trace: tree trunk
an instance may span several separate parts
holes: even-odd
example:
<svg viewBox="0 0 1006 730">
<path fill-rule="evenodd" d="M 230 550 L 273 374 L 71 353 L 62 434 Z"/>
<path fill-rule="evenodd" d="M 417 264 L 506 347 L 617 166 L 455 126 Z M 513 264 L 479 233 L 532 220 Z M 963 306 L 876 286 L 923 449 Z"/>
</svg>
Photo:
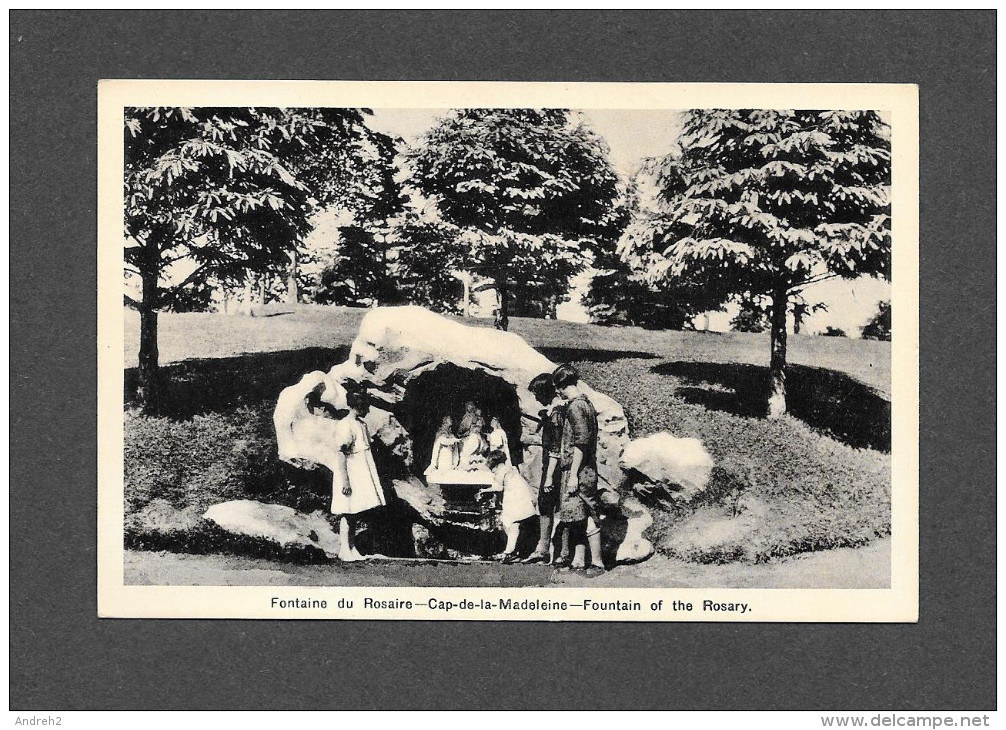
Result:
<svg viewBox="0 0 1006 730">
<path fill-rule="evenodd" d="M 297 275 L 298 273 L 298 259 L 296 250 L 292 250 L 290 254 L 290 262 L 288 283 L 287 300 L 287 304 L 297 304 L 299 301 L 299 295 Z"/>
<path fill-rule="evenodd" d="M 509 322 L 509 298 L 507 281 L 504 279 L 496 282 L 498 296 L 499 298 L 499 306 L 494 326 L 503 331 L 507 331 Z"/>
<path fill-rule="evenodd" d="M 254 305 L 255 301 L 254 294 L 254 283 L 252 273 L 247 273 L 245 279 L 243 299 L 244 299 L 244 307 L 245 313 L 249 316 L 254 316 Z"/>
<path fill-rule="evenodd" d="M 380 275 L 381 279 L 378 286 L 377 293 L 376 302 L 378 306 L 389 301 L 388 291 L 389 285 L 388 266 L 387 243 L 387 235 L 381 235 L 381 268 Z M 377 235 L 374 235 L 375 241 L 377 240 Z"/>
<path fill-rule="evenodd" d="M 157 272 L 143 276 L 142 297 L 140 305 L 140 337 L 137 397 L 143 412 L 148 415 L 157 415 L 160 407 L 159 360 L 158 343 L 158 313 L 156 308 L 158 295 Z"/>
<path fill-rule="evenodd" d="M 260 307 L 264 307 L 266 303 L 267 275 L 263 273 L 259 276 L 258 281 L 257 303 Z"/>
<path fill-rule="evenodd" d="M 547 319 L 556 320 L 557 318 L 557 297 L 553 296 L 548 298 L 547 309 Z"/>
<path fill-rule="evenodd" d="M 467 275 L 462 279 L 463 287 L 463 315 L 466 319 L 470 317 L 471 287 L 471 280 Z"/>
<path fill-rule="evenodd" d="M 767 417 L 776 418 L 785 414 L 787 410 L 786 401 L 785 366 L 786 366 L 788 293 L 786 287 L 779 287 L 773 293 L 773 299 L 771 313 L 771 352 L 769 370 L 769 387 Z"/>
</svg>

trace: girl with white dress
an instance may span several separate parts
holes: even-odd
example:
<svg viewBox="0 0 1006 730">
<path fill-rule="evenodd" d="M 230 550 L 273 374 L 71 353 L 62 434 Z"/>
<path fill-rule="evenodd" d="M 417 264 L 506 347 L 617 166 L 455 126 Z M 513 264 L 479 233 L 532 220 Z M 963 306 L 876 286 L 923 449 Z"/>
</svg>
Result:
<svg viewBox="0 0 1006 730">
<path fill-rule="evenodd" d="M 498 417 L 493 416 L 490 421 L 490 430 L 487 437 L 488 445 L 490 452 L 498 450 L 503 452 L 506 458 L 506 465 L 511 465 L 511 458 L 507 435 L 503 429 Z"/>
<path fill-rule="evenodd" d="M 530 487 L 516 467 L 508 463 L 503 452 L 496 450 L 489 453 L 487 460 L 488 467 L 492 470 L 494 483 L 492 487 L 481 490 L 478 495 L 502 492 L 502 507 L 500 517 L 507 539 L 506 547 L 501 561 L 505 563 L 512 563 L 518 560 L 516 550 L 521 522 L 537 515 L 537 511 Z"/>
<path fill-rule="evenodd" d="M 443 471 L 456 469 L 460 459 L 458 447 L 460 440 L 453 435 L 453 419 L 449 416 L 445 416 L 435 438 L 432 451 L 430 464 L 424 473 L 428 476 L 435 471 Z"/>
<path fill-rule="evenodd" d="M 355 547 L 356 515 L 387 503 L 371 451 L 371 438 L 364 420 L 370 406 L 361 394 L 350 391 L 345 398 L 350 414 L 336 423 L 337 465 L 333 475 L 332 513 L 340 516 L 340 545 L 339 558 L 347 562 L 366 559 Z"/>
</svg>

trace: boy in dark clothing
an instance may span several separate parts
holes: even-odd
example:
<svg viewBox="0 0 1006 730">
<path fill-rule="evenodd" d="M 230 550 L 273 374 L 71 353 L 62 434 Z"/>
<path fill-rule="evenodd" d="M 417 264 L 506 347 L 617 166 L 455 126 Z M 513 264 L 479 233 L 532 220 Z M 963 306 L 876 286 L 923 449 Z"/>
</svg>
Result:
<svg viewBox="0 0 1006 730">
<path fill-rule="evenodd" d="M 602 516 L 599 495 L 596 457 L 598 434 L 598 421 L 596 409 L 579 387 L 579 373 L 571 366 L 565 363 L 556 369 L 552 377 L 556 389 L 566 401 L 559 461 L 561 476 L 561 502 L 559 517 L 565 528 L 564 543 L 568 539 L 575 547 L 574 565 L 581 566 L 585 563 L 585 546 L 590 548 L 591 566 L 586 570 L 589 577 L 601 575 L 605 570 L 601 553 L 601 536 L 599 526 Z M 585 536 L 587 546 L 582 545 Z"/>
<path fill-rule="evenodd" d="M 543 373 L 534 378 L 529 385 L 529 390 L 539 403 L 545 407 L 540 413 L 541 419 L 542 470 L 538 494 L 538 506 L 540 533 L 539 541 L 534 552 L 523 561 L 527 563 L 551 563 L 551 542 L 554 516 L 559 504 L 559 454 L 561 442 L 563 418 L 563 403 L 553 385 L 551 374 Z"/>
</svg>

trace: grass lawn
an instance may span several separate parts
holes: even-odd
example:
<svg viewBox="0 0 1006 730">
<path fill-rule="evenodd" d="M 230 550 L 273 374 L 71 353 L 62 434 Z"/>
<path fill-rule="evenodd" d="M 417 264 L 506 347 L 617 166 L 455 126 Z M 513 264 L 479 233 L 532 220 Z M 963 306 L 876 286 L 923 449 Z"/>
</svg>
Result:
<svg viewBox="0 0 1006 730">
<path fill-rule="evenodd" d="M 269 305 L 264 316 L 165 313 L 159 316 L 159 346 L 162 364 L 197 358 L 216 358 L 248 353 L 284 351 L 310 347 L 329 348 L 350 344 L 367 309 L 360 308 Z M 656 331 L 633 327 L 605 327 L 589 324 L 511 317 L 511 329 L 537 348 L 584 348 L 622 353 L 643 353 L 671 361 L 768 365 L 768 334 Z M 811 335 L 789 335 L 789 360 L 791 364 L 822 368 L 849 375 L 890 398 L 890 343 Z M 140 319 L 135 311 L 125 311 L 125 367 L 136 367 Z M 475 326 L 492 327 L 491 319 L 472 318 L 467 322 Z"/>
<path fill-rule="evenodd" d="M 510 327 L 552 360 L 573 362 L 592 386 L 618 400 L 627 412 L 632 438 L 662 430 L 700 438 L 724 471 L 740 479 L 741 491 L 728 494 L 715 486 L 689 508 L 658 512 L 651 536 L 660 552 L 676 560 L 710 563 L 757 562 L 817 549 L 863 545 L 890 533 L 890 343 L 800 335 L 790 337 L 789 401 L 792 415 L 773 421 L 762 418 L 769 335 L 660 331 L 516 318 Z M 324 483 L 306 492 L 299 477 L 275 459 L 270 413 L 278 393 L 310 369 L 326 369 L 343 358 L 366 310 L 303 306 L 294 309 L 273 305 L 260 317 L 207 314 L 161 314 L 159 346 L 168 381 L 169 418 L 148 419 L 131 412 L 127 419 L 127 501 L 134 509 L 160 497 L 181 508 L 242 494 L 308 509 L 323 505 Z M 126 368 L 135 368 L 139 318 L 126 311 Z M 471 320 L 472 325 L 491 326 L 489 320 Z"/>
</svg>

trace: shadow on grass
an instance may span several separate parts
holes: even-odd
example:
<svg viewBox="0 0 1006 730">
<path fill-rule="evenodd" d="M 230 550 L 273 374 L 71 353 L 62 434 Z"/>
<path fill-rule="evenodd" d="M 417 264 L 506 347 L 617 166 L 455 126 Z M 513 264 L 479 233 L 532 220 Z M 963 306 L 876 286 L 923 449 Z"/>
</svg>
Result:
<svg viewBox="0 0 1006 730">
<path fill-rule="evenodd" d="M 266 402 L 273 404 L 283 389 L 299 381 L 305 373 L 315 370 L 326 371 L 348 356 L 349 346 L 335 348 L 307 348 L 299 350 L 248 354 L 224 358 L 193 359 L 161 367 L 162 415 L 174 418 L 185 419 L 197 414 L 225 411 L 239 406 L 256 405 Z M 137 369 L 125 369 L 125 404 L 136 405 Z"/>
<path fill-rule="evenodd" d="M 790 414 L 850 446 L 891 452 L 891 403 L 868 386 L 844 374 L 822 368 L 793 365 L 787 367 L 787 402 Z M 655 366 L 651 372 L 680 378 L 684 384 L 676 389 L 677 395 L 687 402 L 745 417 L 765 416 L 768 386 L 768 368 L 753 365 L 688 362 L 669 362 Z"/>
<path fill-rule="evenodd" d="M 637 351 L 610 350 L 585 348 L 551 347 L 536 347 L 538 351 L 555 363 L 572 362 L 591 362 L 602 363 L 625 359 L 657 359 L 658 356 L 652 353 Z"/>
<path fill-rule="evenodd" d="M 196 414 L 225 411 L 239 406 L 260 404 L 265 401 L 274 402 L 284 388 L 297 382 L 306 373 L 315 370 L 326 371 L 348 356 L 349 346 L 334 348 L 307 348 L 299 350 L 244 354 L 223 358 L 191 359 L 161 367 L 162 415 L 183 420 Z M 612 351 L 583 348 L 540 348 L 541 352 L 554 362 L 609 362 L 626 358 L 657 359 L 653 353 L 630 351 Z M 126 368 L 124 400 L 127 406 L 136 405 L 137 368 Z"/>
</svg>

